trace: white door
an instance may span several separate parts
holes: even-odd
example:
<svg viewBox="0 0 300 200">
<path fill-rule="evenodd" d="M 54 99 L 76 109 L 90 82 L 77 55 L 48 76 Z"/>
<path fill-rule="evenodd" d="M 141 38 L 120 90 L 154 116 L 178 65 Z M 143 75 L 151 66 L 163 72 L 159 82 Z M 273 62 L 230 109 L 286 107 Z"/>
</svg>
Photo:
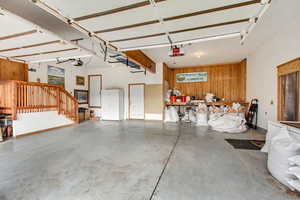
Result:
<svg viewBox="0 0 300 200">
<path fill-rule="evenodd" d="M 129 84 L 129 118 L 132 119 L 144 119 L 144 84 Z"/>
<path fill-rule="evenodd" d="M 102 76 L 100 75 L 90 75 L 89 78 L 89 107 L 96 108 L 97 108 L 101 107 L 101 98 L 102 80 Z"/>
<path fill-rule="evenodd" d="M 105 120 L 121 120 L 120 117 L 120 102 L 119 98 L 120 94 L 118 90 L 102 90 L 102 119 Z"/>
</svg>

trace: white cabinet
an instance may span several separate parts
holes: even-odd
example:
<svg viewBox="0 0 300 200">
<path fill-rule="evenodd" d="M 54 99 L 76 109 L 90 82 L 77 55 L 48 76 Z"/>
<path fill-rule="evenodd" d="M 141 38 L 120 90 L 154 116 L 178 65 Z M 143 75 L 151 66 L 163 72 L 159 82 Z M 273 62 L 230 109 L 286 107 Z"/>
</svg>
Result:
<svg viewBox="0 0 300 200">
<path fill-rule="evenodd" d="M 102 119 L 105 120 L 123 120 L 124 118 L 124 95 L 123 90 L 119 89 L 110 89 L 108 90 L 102 90 L 101 100 L 102 104 Z"/>
</svg>

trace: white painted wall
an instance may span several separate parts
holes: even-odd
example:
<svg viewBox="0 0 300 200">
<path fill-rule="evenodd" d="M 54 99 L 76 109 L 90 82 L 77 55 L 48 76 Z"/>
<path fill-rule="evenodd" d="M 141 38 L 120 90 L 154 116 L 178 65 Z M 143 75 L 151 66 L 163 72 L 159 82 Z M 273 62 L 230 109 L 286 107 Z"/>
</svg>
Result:
<svg viewBox="0 0 300 200">
<path fill-rule="evenodd" d="M 35 64 L 31 64 L 30 63 L 29 68 L 33 68 L 37 70 L 36 72 L 29 72 L 29 81 L 32 82 L 37 82 L 38 77 L 39 79 L 40 77 L 41 83 L 47 83 L 48 81 L 48 75 L 47 71 L 48 69 L 48 65 L 59 67 L 65 69 L 65 88 L 70 94 L 74 95 L 74 89 L 85 89 L 85 91 L 88 87 L 87 72 L 87 68 L 86 66 L 82 66 L 80 67 L 74 66 L 69 63 L 59 64 L 54 63 L 56 62 L 51 62 L 47 63 Z M 80 86 L 76 85 L 76 76 L 84 76 L 85 78 L 85 86 Z"/>
<path fill-rule="evenodd" d="M 134 83 L 157 84 L 162 84 L 163 76 L 163 67 L 162 63 L 158 63 L 156 66 L 157 73 L 153 73 L 147 72 L 146 76 L 142 73 L 130 73 L 131 69 L 127 68 L 126 66 L 122 64 L 116 64 L 111 66 L 113 67 L 100 68 L 102 67 L 96 68 L 88 68 L 88 70 L 87 74 L 91 75 L 94 74 L 102 74 L 103 76 L 102 84 L 104 90 L 105 89 L 120 88 L 124 90 L 124 115 L 127 120 L 128 118 L 128 84 L 130 83 Z M 99 109 L 95 109 L 96 113 L 97 116 L 101 115 L 101 113 Z M 156 116 L 156 119 L 160 118 Z M 146 118 L 147 120 L 147 116 L 146 114 Z M 160 116 L 161 118 L 162 120 L 162 116 Z"/>
<path fill-rule="evenodd" d="M 277 32 L 275 33 L 269 33 L 268 38 L 265 42 L 260 44 L 252 54 L 248 56 L 247 75 L 247 99 L 258 98 L 259 102 L 258 127 L 267 128 L 267 120 L 276 121 L 277 117 L 277 71 L 276 67 L 281 64 L 296 58 L 300 57 L 300 28 L 299 24 L 300 20 L 300 15 L 298 14 L 299 2 L 293 0 L 286 4 L 287 8 L 283 8 L 287 11 L 282 13 L 282 8 L 279 1 L 275 1 L 273 6 L 275 6 L 274 11 L 276 10 L 281 11 L 278 13 L 282 19 L 281 21 L 272 21 L 271 15 L 267 16 L 266 22 L 259 25 L 272 28 L 272 24 L 276 26 Z M 271 101 L 275 101 L 273 105 L 271 105 Z M 276 13 L 270 13 L 274 15 Z"/>
<path fill-rule="evenodd" d="M 46 112 L 25 113 L 23 113 L 17 115 L 17 120 L 13 120 L 13 132 L 14 136 L 16 136 L 34 132 L 48 129 L 61 126 L 70 125 L 74 123 L 72 120 L 70 120 L 63 115 L 58 115 L 57 111 L 50 111 Z"/>
</svg>

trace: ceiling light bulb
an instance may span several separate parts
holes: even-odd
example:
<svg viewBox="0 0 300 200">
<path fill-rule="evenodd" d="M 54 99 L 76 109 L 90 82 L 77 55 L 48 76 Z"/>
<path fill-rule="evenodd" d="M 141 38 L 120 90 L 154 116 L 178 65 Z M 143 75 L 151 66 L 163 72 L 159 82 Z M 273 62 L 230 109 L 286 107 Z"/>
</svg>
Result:
<svg viewBox="0 0 300 200">
<path fill-rule="evenodd" d="M 195 56 L 199 58 L 203 55 L 205 54 L 202 52 L 197 52 L 193 54 L 195 55 Z"/>
</svg>

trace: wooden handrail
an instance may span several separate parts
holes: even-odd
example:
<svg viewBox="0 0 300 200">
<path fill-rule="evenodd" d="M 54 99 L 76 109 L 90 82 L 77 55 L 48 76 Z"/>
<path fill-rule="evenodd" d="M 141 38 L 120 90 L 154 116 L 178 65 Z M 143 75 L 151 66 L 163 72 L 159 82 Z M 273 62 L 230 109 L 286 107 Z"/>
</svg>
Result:
<svg viewBox="0 0 300 200">
<path fill-rule="evenodd" d="M 17 119 L 17 113 L 37 112 L 53 110 L 57 110 L 59 114 L 63 114 L 70 119 L 75 120 L 73 121 L 78 122 L 78 102 L 75 97 L 74 97 L 61 87 L 60 86 L 42 83 L 29 82 L 9 80 L 10 81 L 0 81 L 0 112 L 4 113 L 11 114 L 13 119 Z"/>
</svg>

